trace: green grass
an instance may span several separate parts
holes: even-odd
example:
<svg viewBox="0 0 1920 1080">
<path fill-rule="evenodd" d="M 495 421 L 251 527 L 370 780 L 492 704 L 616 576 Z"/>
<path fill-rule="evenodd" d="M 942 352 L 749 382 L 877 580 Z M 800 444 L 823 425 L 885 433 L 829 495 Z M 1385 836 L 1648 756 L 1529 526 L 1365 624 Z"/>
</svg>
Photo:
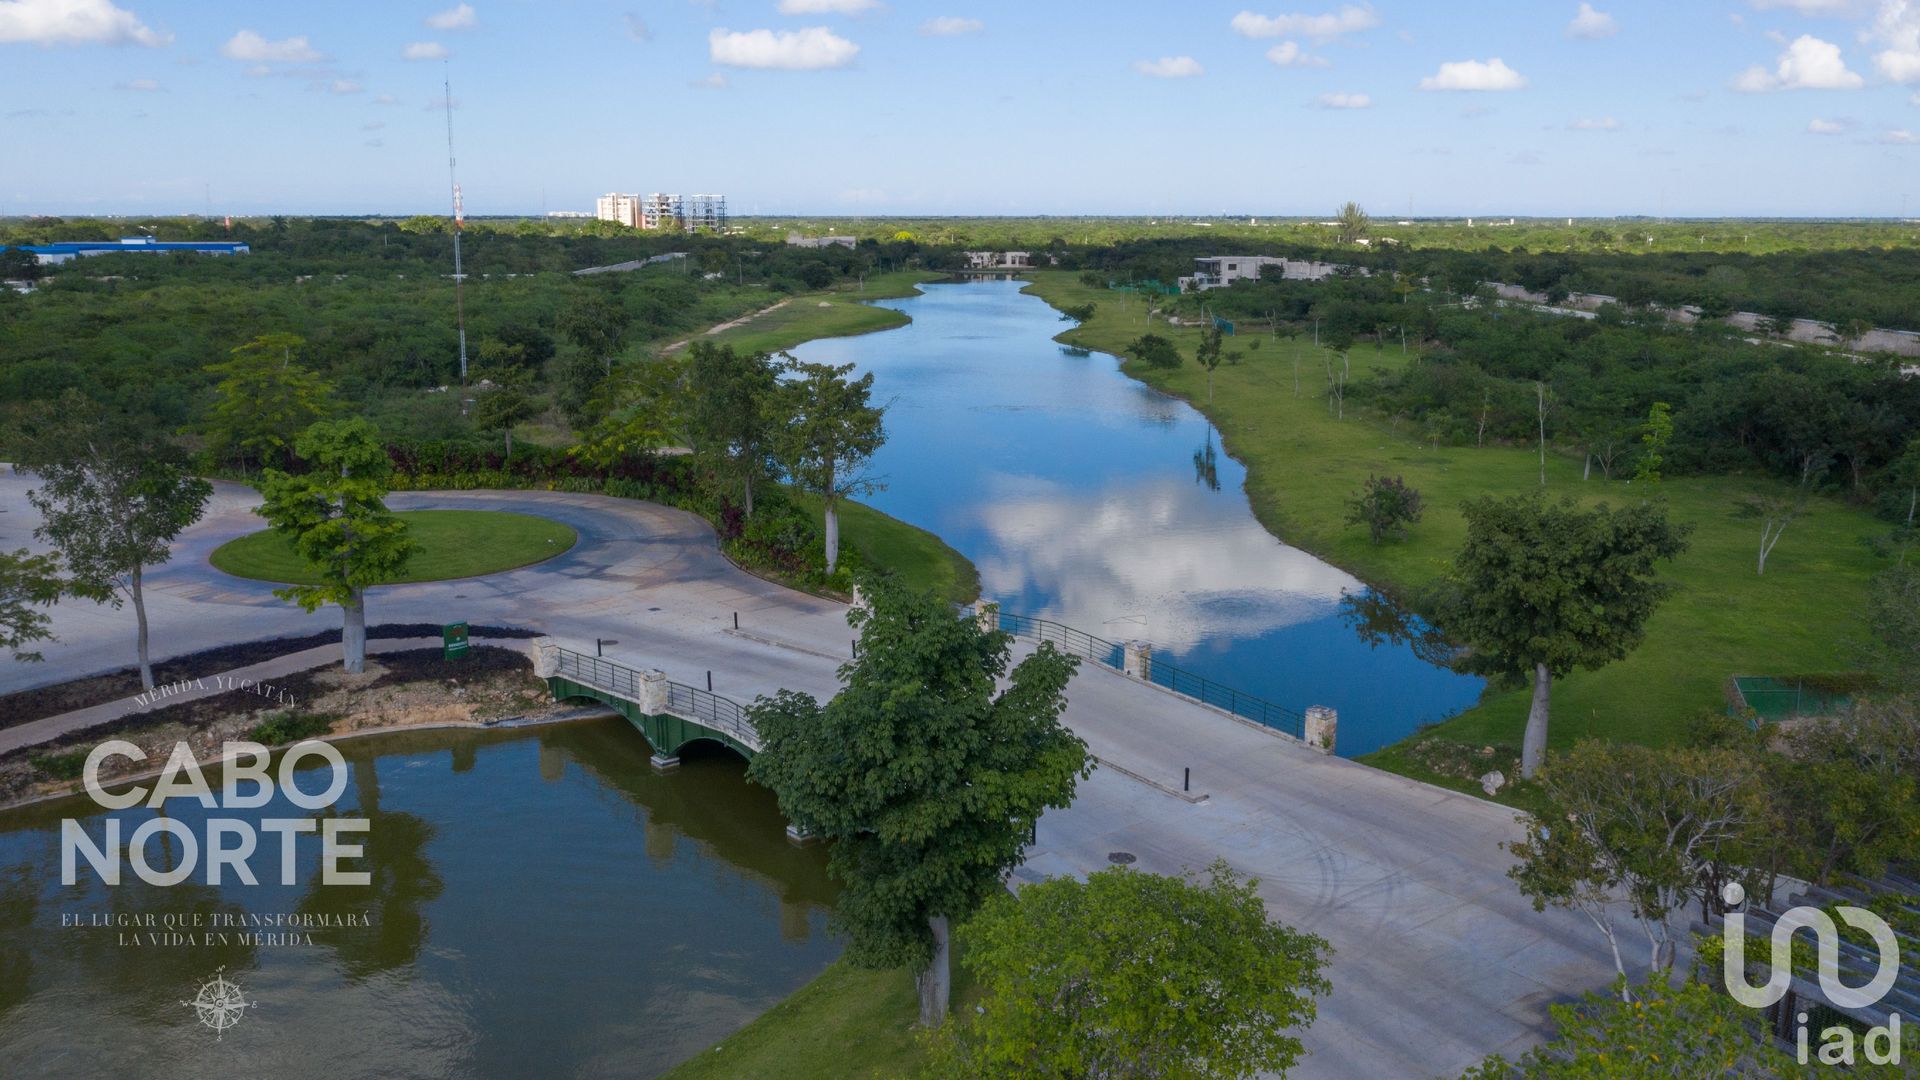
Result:
<svg viewBox="0 0 1920 1080">
<path fill-rule="evenodd" d="M 574 530 L 564 524 L 530 515 L 494 511 L 428 510 L 399 512 L 395 516 L 408 524 L 412 537 L 419 546 L 395 584 L 441 580 L 489 574 L 536 563 L 569 550 L 578 539 Z M 216 569 L 240 577 L 293 584 L 316 584 L 320 582 L 285 537 L 269 529 L 228 541 L 212 553 L 209 560 Z"/>
<path fill-rule="evenodd" d="M 693 339 L 733 345 L 737 349 L 752 352 L 779 352 L 819 338 L 857 335 L 904 326 L 911 320 L 893 309 L 872 306 L 868 301 L 915 296 L 917 283 L 940 278 L 942 274 L 916 271 L 902 271 L 868 277 L 863 288 L 856 287 L 797 295 L 789 299 L 784 306 L 759 316 L 743 325 L 712 335 Z"/>
<path fill-rule="evenodd" d="M 970 603 L 980 595 L 978 571 L 970 561 L 936 535 L 864 505 L 843 500 L 839 511 L 842 544 L 859 553 L 866 566 L 896 574 L 912 586 L 931 590 L 953 603 Z M 820 497 L 809 492 L 790 491 L 788 496 L 805 514 L 818 520 L 822 512 Z"/>
<path fill-rule="evenodd" d="M 1683 737 L 1686 720 L 1702 708 L 1723 706 L 1723 680 L 1734 674 L 1844 670 L 1852 666 L 1849 645 L 1867 633 L 1862 613 L 1868 577 L 1883 563 L 1860 542 L 1887 529 L 1869 515 L 1833 500 L 1821 500 L 1788 530 L 1762 577 L 1755 574 L 1758 524 L 1733 516 L 1741 495 L 1781 487 L 1762 477 L 1676 478 L 1652 485 L 1581 478 L 1581 461 L 1549 453 L 1547 492 L 1618 505 L 1655 494 L 1668 499 L 1674 519 L 1696 525 L 1690 550 L 1667 570 L 1679 589 L 1652 618 L 1645 643 L 1626 659 L 1595 672 L 1578 672 L 1555 683 L 1550 746 L 1565 747 L 1586 736 L 1660 745 Z M 1200 332 L 1155 322 L 1151 331 L 1174 340 L 1190 362 L 1168 372 L 1128 369 L 1130 374 L 1196 404 L 1221 429 L 1227 449 L 1248 467 L 1247 489 L 1255 514 L 1273 534 L 1389 590 L 1423 584 L 1440 574 L 1465 537 L 1461 501 L 1483 494 L 1500 496 L 1538 491 L 1538 458 L 1527 448 L 1434 447 L 1350 408 L 1344 421 L 1327 415 L 1324 353 L 1306 340 L 1263 340 L 1257 352 L 1248 349 L 1253 336 L 1227 340 L 1245 359 L 1215 374 L 1213 405 L 1207 405 L 1206 372 L 1190 361 Z M 1114 353 L 1145 331 L 1137 301 L 1122 305 L 1117 294 L 1083 285 L 1070 273 L 1041 273 L 1029 290 L 1056 306 L 1098 303 L 1094 320 L 1061 336 L 1069 343 Z M 1407 542 L 1375 546 L 1360 528 L 1345 525 L 1346 501 L 1370 474 L 1400 475 L 1425 495 L 1428 511 Z M 1434 733 L 1466 743 L 1519 745 L 1528 703 L 1524 688 L 1495 690 Z M 1409 361 L 1396 349 L 1352 349 L 1353 384 L 1375 369 L 1396 368 Z M 1392 746 L 1364 760 L 1427 779 Z M 1300 363 L 1300 394 L 1294 396 L 1294 358 Z"/>
<path fill-rule="evenodd" d="M 731 1080 L 748 1077 L 779 1077 L 785 1080 L 888 1080 L 919 1076 L 927 1060 L 915 1027 L 919 1003 L 913 975 L 904 969 L 864 971 L 838 960 L 819 976 L 736 1033 L 666 1074 L 661 1080 Z M 964 936 L 955 934 L 952 1007 L 957 1014 L 979 999 L 979 989 L 958 961 L 964 950 Z"/>
</svg>

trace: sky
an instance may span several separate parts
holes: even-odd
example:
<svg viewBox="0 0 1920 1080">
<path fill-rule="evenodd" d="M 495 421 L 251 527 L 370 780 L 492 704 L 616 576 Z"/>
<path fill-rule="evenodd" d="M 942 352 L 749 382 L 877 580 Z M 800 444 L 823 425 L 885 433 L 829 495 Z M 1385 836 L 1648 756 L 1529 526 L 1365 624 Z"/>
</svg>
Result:
<svg viewBox="0 0 1920 1080">
<path fill-rule="evenodd" d="M 301 3 L 271 0 L 0 0 L 0 214 L 445 213 L 449 200 L 444 79 L 451 79 L 459 178 L 470 216 L 589 209 L 602 192 L 724 192 L 735 215 L 1324 214 L 1351 198 L 1381 217 L 1454 215 L 1883 216 L 1920 214 L 1920 0 L 1626 0 L 1368 4 L 1254 0 L 467 0 Z"/>
</svg>

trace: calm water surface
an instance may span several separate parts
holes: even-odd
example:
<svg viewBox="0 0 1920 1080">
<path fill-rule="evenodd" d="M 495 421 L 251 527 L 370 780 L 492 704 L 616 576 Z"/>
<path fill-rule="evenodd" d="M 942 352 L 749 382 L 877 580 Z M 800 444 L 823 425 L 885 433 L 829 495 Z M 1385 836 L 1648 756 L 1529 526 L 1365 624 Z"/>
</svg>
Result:
<svg viewBox="0 0 1920 1080">
<path fill-rule="evenodd" d="M 107 815 L 85 799 L 0 814 L 0 1076 L 335 1077 L 651 1077 L 721 1039 L 820 972 L 840 951 L 824 927 L 832 895 L 820 849 L 789 846 L 770 792 L 745 784 L 738 758 L 690 759 L 673 775 L 654 775 L 642 737 L 619 720 L 505 733 L 436 732 L 375 737 L 341 744 L 353 781 L 335 811 L 369 818 L 369 887 L 316 886 L 317 841 L 305 842 L 296 886 L 280 886 L 278 838 L 265 834 L 251 865 L 261 886 L 207 886 L 204 871 L 171 888 L 147 887 L 130 874 L 110 889 L 83 865 L 78 886 L 60 885 L 60 818 L 78 818 L 98 842 Z M 127 945 L 116 929 L 62 924 L 138 914 L 212 917 L 216 914 L 366 913 L 372 927 L 316 934 L 314 944 Z M 217 1039 L 184 1004 L 220 968 L 259 1004 Z M 172 800 L 166 810 L 205 836 L 199 804 Z M 282 804 L 263 811 L 219 811 L 224 816 L 313 816 Z M 117 811 L 126 833 L 153 812 Z M 325 786 L 318 770 L 305 789 Z"/>
<path fill-rule="evenodd" d="M 1142 639 L 1182 667 L 1295 710 L 1319 703 L 1339 709 L 1338 753 L 1349 757 L 1377 749 L 1475 702 L 1483 683 L 1424 662 L 1403 646 L 1370 647 L 1339 617 L 1340 596 L 1365 587 L 1354 577 L 1273 538 L 1253 517 L 1244 490 L 1245 469 L 1220 449 L 1219 435 L 1199 412 L 1120 373 L 1111 355 L 1070 356 L 1051 337 L 1066 328 L 1057 312 L 1012 281 L 925 285 L 925 296 L 885 303 L 914 318 L 908 327 L 865 336 L 817 341 L 795 351 L 805 360 L 854 363 L 876 374 L 876 399 L 890 402 L 887 443 L 872 468 L 888 486 L 867 502 L 934 532 L 977 563 L 985 595 L 1015 612 L 1055 619 L 1110 640 Z"/>
</svg>

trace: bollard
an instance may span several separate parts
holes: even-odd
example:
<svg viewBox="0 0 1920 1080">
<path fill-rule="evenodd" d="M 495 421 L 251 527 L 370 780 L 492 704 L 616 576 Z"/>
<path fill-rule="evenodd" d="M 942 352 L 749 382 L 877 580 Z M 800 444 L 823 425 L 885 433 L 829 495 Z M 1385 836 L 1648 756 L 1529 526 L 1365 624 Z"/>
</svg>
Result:
<svg viewBox="0 0 1920 1080">
<path fill-rule="evenodd" d="M 708 670 L 706 674 L 707 680 L 707 690 L 710 694 L 713 690 L 713 679 L 711 670 Z"/>
<path fill-rule="evenodd" d="M 738 613 L 736 610 L 733 614 L 733 629 L 738 630 L 739 628 L 739 618 Z"/>
<path fill-rule="evenodd" d="M 1183 769 L 1183 791 L 1190 792 L 1190 776 L 1191 770 L 1189 766 Z"/>
</svg>

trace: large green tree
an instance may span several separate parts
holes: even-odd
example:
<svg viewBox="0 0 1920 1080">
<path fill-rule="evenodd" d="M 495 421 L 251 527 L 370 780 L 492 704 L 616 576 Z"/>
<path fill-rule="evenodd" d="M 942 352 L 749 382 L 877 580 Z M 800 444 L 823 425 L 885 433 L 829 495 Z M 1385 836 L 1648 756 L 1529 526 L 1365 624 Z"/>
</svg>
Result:
<svg viewBox="0 0 1920 1080">
<path fill-rule="evenodd" d="M 577 295 L 560 315 L 558 327 L 561 333 L 586 356 L 601 364 L 607 374 L 611 373 L 614 358 L 624 349 L 632 316 L 616 297 L 597 286 Z"/>
<path fill-rule="evenodd" d="M 318 375 L 302 367 L 297 359 L 304 340 L 289 333 L 266 334 L 232 350 L 229 358 L 205 369 L 216 378 L 215 399 L 206 421 L 207 448 L 216 459 L 247 465 L 291 465 L 289 449 L 301 431 L 333 411 L 331 386 Z"/>
<path fill-rule="evenodd" d="M 948 1011 L 950 920 L 964 920 L 1002 888 L 1002 875 L 1019 861 L 1043 809 L 1066 806 L 1091 767 L 1085 744 L 1059 723 L 1076 660 L 1045 643 L 1009 672 L 1011 635 L 984 631 L 974 619 L 958 619 L 938 597 L 885 580 L 863 581 L 867 607 L 855 607 L 848 620 L 860 632 L 857 658 L 839 669 L 844 688 L 825 705 L 792 690 L 757 700 L 748 712 L 763 744 L 747 775 L 776 792 L 782 812 L 797 828 L 831 842 L 830 869 L 846 886 L 835 918 L 849 937 L 848 958 L 864 967 L 912 966 L 919 974 L 921 1023 L 935 1026 Z"/>
<path fill-rule="evenodd" d="M 1497 500 L 1486 496 L 1463 504 L 1469 533 L 1452 566 L 1452 592 L 1441 621 L 1450 635 L 1469 645 L 1462 666 L 1481 673 L 1533 677 L 1533 695 L 1523 740 L 1521 775 L 1531 779 L 1545 760 L 1552 681 L 1578 668 L 1596 669 L 1623 657 L 1642 641 L 1646 622 L 1671 587 L 1654 576 L 1657 565 L 1684 552 L 1690 527 L 1669 522 L 1663 503 L 1647 502 L 1612 511 L 1604 504 L 1584 510 L 1569 499 L 1554 504 L 1538 495 Z"/>
<path fill-rule="evenodd" d="M 778 370 L 765 353 L 739 353 L 731 347 L 697 341 L 689 350 L 687 368 L 688 384 L 686 424 L 694 451 L 724 477 L 739 484 L 747 517 L 753 514 L 755 483 L 767 474 L 776 436 L 775 403 L 779 388 Z"/>
<path fill-rule="evenodd" d="M 328 603 L 342 607 L 344 666 L 352 674 L 365 670 L 365 589 L 399 576 L 416 547 L 405 525 L 384 507 L 392 464 L 371 423 L 357 418 L 316 423 L 299 437 L 295 448 L 300 458 L 311 464 L 311 471 L 297 476 L 268 469 L 260 485 L 264 501 L 256 511 L 289 540 L 322 581 L 315 585 L 298 585 L 276 590 L 275 595 L 295 602 L 308 612 Z"/>
<path fill-rule="evenodd" d="M 882 485 L 865 474 L 865 466 L 885 441 L 883 409 L 870 404 L 874 375 L 870 372 L 856 379 L 848 378 L 854 366 L 800 362 L 789 357 L 785 368 L 792 377 L 782 381 L 777 416 L 784 425 L 777 436 L 776 455 L 796 484 L 823 497 L 826 570 L 831 574 L 837 566 L 839 547 L 838 505 L 844 499 L 878 490 Z"/>
<path fill-rule="evenodd" d="M 36 641 L 52 640 L 49 617 L 43 609 L 55 603 L 66 589 L 59 577 L 57 557 L 48 553 L 36 555 L 22 548 L 9 552 L 0 549 L 0 648 L 8 649 L 16 663 L 42 660 L 40 653 L 25 647 Z"/>
<path fill-rule="evenodd" d="M 153 689 L 149 626 L 143 582 L 146 569 L 169 561 L 173 539 L 202 515 L 212 490 L 210 483 L 189 473 L 186 455 L 176 444 L 153 433 L 136 417 L 117 415 L 70 391 L 56 408 L 34 422 L 23 447 L 23 468 L 41 480 L 28 498 L 44 519 L 35 534 L 59 550 L 68 576 L 67 591 L 119 607 L 129 599 L 135 611 L 137 664 L 144 688 Z"/>
<path fill-rule="evenodd" d="M 1218 861 L 1205 882 L 1116 868 L 1096 872 L 1086 879 L 1056 878 L 993 897 L 968 926 L 965 966 L 975 972 L 986 994 L 971 1018 L 951 1020 L 935 1044 L 936 1075 L 969 1078 L 991 1076 L 1149 1078 L 1156 1080 L 1236 1080 L 1259 1073 L 1283 1075 L 1303 1054 L 1298 1034 L 1316 1018 L 1315 998 L 1331 989 L 1323 974 L 1331 949 L 1324 940 L 1272 921 L 1254 887 Z"/>
</svg>

